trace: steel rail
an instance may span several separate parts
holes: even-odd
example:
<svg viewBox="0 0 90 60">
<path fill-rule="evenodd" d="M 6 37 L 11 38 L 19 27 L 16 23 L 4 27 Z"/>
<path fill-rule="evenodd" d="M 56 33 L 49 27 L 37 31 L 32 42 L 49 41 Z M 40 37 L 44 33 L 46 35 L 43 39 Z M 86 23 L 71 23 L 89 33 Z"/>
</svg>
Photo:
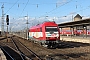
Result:
<svg viewBox="0 0 90 60">
<path fill-rule="evenodd" d="M 19 41 L 20 44 L 26 48 L 29 52 L 33 54 L 40 60 L 42 60 L 39 56 L 30 49 L 28 48 Z"/>
<path fill-rule="evenodd" d="M 13 50 L 20 55 L 22 55 L 28 60 L 32 60 L 30 58 L 20 52 L 16 50 L 10 46 L 6 44 L 2 43 L 3 44 L 7 46 Z"/>
<path fill-rule="evenodd" d="M 1 49 L 13 60 L 14 60 L 14 59 L 4 48 L 0 46 Z"/>
<path fill-rule="evenodd" d="M 18 52 L 20 52 L 20 57 L 21 55 L 22 60 L 24 60 L 24 59 L 21 53 L 16 44 L 12 38 L 12 41 L 14 45 Z"/>
<path fill-rule="evenodd" d="M 17 45 L 13 39 L 14 38 L 11 38 L 13 43 L 20 55 L 22 59 L 23 60 L 24 60 L 23 55 L 26 59 L 30 60 L 32 58 L 27 57 L 26 55 L 21 52 Z"/>
<path fill-rule="evenodd" d="M 18 41 L 27 51 L 31 53 L 40 60 L 42 60 L 39 56 L 30 49 L 28 48 L 18 40 Z"/>
</svg>

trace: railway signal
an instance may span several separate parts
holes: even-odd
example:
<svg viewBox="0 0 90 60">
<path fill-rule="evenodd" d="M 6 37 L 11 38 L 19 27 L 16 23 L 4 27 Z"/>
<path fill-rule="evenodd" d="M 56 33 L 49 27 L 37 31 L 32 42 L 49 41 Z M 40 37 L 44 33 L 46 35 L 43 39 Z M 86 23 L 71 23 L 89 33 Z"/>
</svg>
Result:
<svg viewBox="0 0 90 60">
<path fill-rule="evenodd" d="M 7 27 L 7 34 L 6 32 L 7 41 L 8 43 L 8 31 L 9 19 L 9 15 L 6 15 L 6 19 Z"/>
<path fill-rule="evenodd" d="M 9 15 L 6 15 L 6 22 L 8 26 L 9 24 Z"/>
</svg>

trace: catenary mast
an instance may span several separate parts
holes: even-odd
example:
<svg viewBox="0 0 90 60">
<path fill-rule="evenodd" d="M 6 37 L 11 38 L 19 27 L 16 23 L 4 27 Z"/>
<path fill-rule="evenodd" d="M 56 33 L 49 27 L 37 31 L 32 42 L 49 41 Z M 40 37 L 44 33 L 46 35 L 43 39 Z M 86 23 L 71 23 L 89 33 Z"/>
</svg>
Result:
<svg viewBox="0 0 90 60">
<path fill-rule="evenodd" d="M 2 14 L 1 25 L 1 30 L 3 35 L 4 33 L 4 3 L 1 8 L 2 10 Z"/>
</svg>

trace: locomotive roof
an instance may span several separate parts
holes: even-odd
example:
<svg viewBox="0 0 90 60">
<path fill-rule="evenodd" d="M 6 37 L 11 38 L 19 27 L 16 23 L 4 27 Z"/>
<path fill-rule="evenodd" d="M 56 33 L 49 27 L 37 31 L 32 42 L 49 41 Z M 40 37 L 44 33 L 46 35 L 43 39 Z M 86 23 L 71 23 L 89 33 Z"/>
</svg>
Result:
<svg viewBox="0 0 90 60">
<path fill-rule="evenodd" d="M 31 27 L 30 29 L 37 28 L 39 28 L 43 26 L 44 25 L 52 24 L 56 24 L 56 23 L 52 21 L 53 22 L 49 21 L 46 21 L 40 24 L 38 24 L 36 25 Z"/>
</svg>

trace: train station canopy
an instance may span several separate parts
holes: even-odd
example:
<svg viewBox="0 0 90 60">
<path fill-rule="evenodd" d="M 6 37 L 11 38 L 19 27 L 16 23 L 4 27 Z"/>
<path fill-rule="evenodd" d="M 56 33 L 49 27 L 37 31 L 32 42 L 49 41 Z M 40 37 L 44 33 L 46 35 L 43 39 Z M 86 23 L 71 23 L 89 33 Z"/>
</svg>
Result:
<svg viewBox="0 0 90 60">
<path fill-rule="evenodd" d="M 78 21 L 69 22 L 58 24 L 59 28 L 72 27 L 82 26 L 86 26 L 90 25 L 90 18 L 86 18 L 88 19 L 82 19 Z"/>
</svg>

